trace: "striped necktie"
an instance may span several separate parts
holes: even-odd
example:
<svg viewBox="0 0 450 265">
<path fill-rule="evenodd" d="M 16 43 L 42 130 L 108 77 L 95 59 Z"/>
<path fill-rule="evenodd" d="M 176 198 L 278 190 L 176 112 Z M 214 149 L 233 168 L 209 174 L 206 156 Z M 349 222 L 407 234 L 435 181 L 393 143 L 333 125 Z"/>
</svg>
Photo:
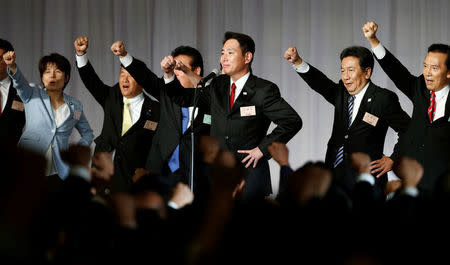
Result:
<svg viewBox="0 0 450 265">
<path fill-rule="evenodd" d="M 351 95 L 348 99 L 348 126 L 349 128 L 352 122 L 353 112 L 353 108 L 355 96 L 353 95 Z M 342 145 L 338 150 L 334 164 L 334 168 L 335 168 L 343 161 L 344 153 L 344 145 Z"/>
</svg>

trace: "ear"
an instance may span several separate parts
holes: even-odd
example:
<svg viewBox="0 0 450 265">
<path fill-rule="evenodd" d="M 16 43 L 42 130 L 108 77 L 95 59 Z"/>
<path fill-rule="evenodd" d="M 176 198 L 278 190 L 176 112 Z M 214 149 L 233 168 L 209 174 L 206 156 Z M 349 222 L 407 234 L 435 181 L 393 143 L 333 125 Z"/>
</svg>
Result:
<svg viewBox="0 0 450 265">
<path fill-rule="evenodd" d="M 70 75 L 65 75 L 65 83 L 68 83 L 70 79 Z"/>
<path fill-rule="evenodd" d="M 248 64 L 252 61 L 253 55 L 252 53 L 248 51 L 248 52 L 245 53 L 244 58 L 246 64 Z"/>
<path fill-rule="evenodd" d="M 193 71 L 195 74 L 200 75 L 201 71 L 201 70 L 200 66 L 198 66 L 194 68 Z"/>
<path fill-rule="evenodd" d="M 368 67 L 365 69 L 365 77 L 368 81 L 370 79 L 372 72 L 372 68 Z"/>
</svg>

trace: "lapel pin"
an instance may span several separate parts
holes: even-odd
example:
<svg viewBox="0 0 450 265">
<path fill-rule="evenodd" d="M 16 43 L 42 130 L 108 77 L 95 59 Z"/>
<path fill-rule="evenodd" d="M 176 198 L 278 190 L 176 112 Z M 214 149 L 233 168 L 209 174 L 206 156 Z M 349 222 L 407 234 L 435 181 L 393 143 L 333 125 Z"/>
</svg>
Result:
<svg viewBox="0 0 450 265">
<path fill-rule="evenodd" d="M 69 105 L 73 105 L 73 103 L 71 102 L 69 102 Z"/>
<path fill-rule="evenodd" d="M 368 98 L 368 102 L 371 102 L 371 98 Z"/>
<path fill-rule="evenodd" d="M 243 95 L 247 95 L 247 92 L 245 91 L 244 90 Z"/>
</svg>

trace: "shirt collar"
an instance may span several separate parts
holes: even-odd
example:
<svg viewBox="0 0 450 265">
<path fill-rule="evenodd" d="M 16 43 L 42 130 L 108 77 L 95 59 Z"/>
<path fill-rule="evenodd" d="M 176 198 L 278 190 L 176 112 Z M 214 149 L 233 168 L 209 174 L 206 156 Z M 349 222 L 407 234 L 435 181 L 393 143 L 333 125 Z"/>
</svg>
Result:
<svg viewBox="0 0 450 265">
<path fill-rule="evenodd" d="M 247 81 L 250 75 L 250 72 L 249 72 L 240 78 L 235 82 L 234 82 L 236 86 L 236 90 L 240 91 L 243 87 Z M 230 88 L 233 81 L 230 76 Z"/>
<path fill-rule="evenodd" d="M 447 95 L 450 89 L 450 85 L 449 84 L 440 90 L 435 92 L 435 96 L 437 99 L 441 98 L 446 95 Z"/>
<path fill-rule="evenodd" d="M 5 79 L 1 80 L 0 81 L 0 86 L 7 88 L 9 88 L 11 81 L 8 75 Z"/>
<path fill-rule="evenodd" d="M 128 102 L 129 100 L 130 104 L 134 104 L 142 100 L 144 100 L 144 95 L 142 91 L 140 94 L 132 98 L 129 98 L 123 97 L 123 101 L 125 104 L 125 100 L 128 99 Z"/>
<path fill-rule="evenodd" d="M 368 81 L 366 85 L 365 85 L 361 91 L 356 94 L 355 95 L 355 99 L 360 99 L 360 98 L 362 99 L 363 98 L 368 87 L 370 83 L 370 81 Z"/>
</svg>

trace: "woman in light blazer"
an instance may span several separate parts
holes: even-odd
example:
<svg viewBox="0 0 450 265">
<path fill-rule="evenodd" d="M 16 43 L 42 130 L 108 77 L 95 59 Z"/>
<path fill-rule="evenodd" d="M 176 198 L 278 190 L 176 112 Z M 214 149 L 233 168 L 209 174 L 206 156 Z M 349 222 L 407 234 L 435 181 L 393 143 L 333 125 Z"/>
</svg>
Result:
<svg viewBox="0 0 450 265">
<path fill-rule="evenodd" d="M 70 71 L 71 67 L 69 62 L 64 56 L 54 53 L 41 58 L 39 64 L 39 69 L 42 83 L 45 88 L 29 84 L 18 68 L 15 62 L 15 54 L 13 50 L 4 54 L 3 58 L 8 68 L 8 73 L 12 79 L 14 87 L 17 91 L 24 104 L 26 119 L 25 129 L 18 143 L 19 147 L 32 151 L 45 156 L 47 161 L 46 174 L 48 176 L 58 175 L 61 179 L 65 179 L 69 173 L 69 168 L 61 159 L 60 151 L 68 148 L 68 141 L 74 127 L 77 129 L 81 136 L 79 143 L 88 146 L 92 143 L 93 137 L 93 132 L 83 112 L 83 105 L 76 99 L 71 97 L 63 92 L 70 78 Z"/>
</svg>

